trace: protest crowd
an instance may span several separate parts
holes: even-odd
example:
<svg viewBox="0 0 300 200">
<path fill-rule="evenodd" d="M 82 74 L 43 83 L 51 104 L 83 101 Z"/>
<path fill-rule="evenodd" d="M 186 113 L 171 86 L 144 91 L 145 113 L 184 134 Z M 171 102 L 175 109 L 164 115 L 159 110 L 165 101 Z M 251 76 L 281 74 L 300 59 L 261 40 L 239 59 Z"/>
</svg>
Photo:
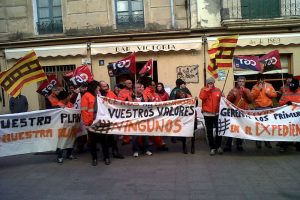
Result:
<svg viewBox="0 0 300 200">
<path fill-rule="evenodd" d="M 55 77 L 48 77 L 46 83 L 37 91 L 45 97 L 46 109 L 76 109 L 80 112 L 71 115 L 61 114 L 60 122 L 82 124 L 68 132 L 64 127 L 58 130 L 58 136 L 72 136 L 73 140 L 68 144 L 62 143 L 56 147 L 57 161 L 61 165 L 65 159 L 75 159 L 76 155 L 88 150 L 91 154 L 92 165 L 96 166 L 99 160 L 97 144 L 101 144 L 102 159 L 107 166 L 111 163 L 110 157 L 124 159 L 124 155 L 119 150 L 119 143 L 131 145 L 133 157 L 138 157 L 142 154 L 152 156 L 154 150 L 161 151 L 169 151 L 168 146 L 178 141 L 182 143 L 182 150 L 183 154 L 188 154 L 187 140 L 191 139 L 189 151 L 193 154 L 195 153 L 195 134 L 197 127 L 197 116 L 196 107 L 201 107 L 201 114 L 204 118 L 205 129 L 210 155 L 221 154 L 232 150 L 233 144 L 239 152 L 244 151 L 244 139 L 256 140 L 256 149 L 262 149 L 262 140 L 266 148 L 273 148 L 270 141 L 274 140 L 252 138 L 251 127 L 246 126 L 245 131 L 249 138 L 223 134 L 219 123 L 224 121 L 220 114 L 225 109 L 221 102 L 225 101 L 231 108 L 225 108 L 230 111 L 237 111 L 246 118 L 254 118 L 255 114 L 247 111 L 272 113 L 276 105 L 294 108 L 300 101 L 299 81 L 289 74 L 280 90 L 276 91 L 272 85 L 266 81 L 263 73 L 258 73 L 255 85 L 251 88 L 246 88 L 246 79 L 243 75 L 236 78 L 235 85 L 225 97 L 222 88 L 215 87 L 215 76 L 206 78 L 204 87 L 199 89 L 199 96 L 193 96 L 187 86 L 186 82 L 179 78 L 175 81 L 176 87 L 167 92 L 163 82 L 155 82 L 151 76 L 151 61 L 141 70 L 139 78 L 130 76 L 112 87 L 103 80 L 94 80 L 92 73 L 88 70 L 88 66 L 79 67 L 73 73 L 66 75 L 68 79 L 68 88 L 64 88 Z M 28 112 L 28 103 L 26 97 L 19 93 L 12 94 L 9 104 L 11 113 L 17 113 Z M 141 132 L 143 123 L 148 123 L 147 131 L 152 117 L 156 112 L 153 108 L 157 106 L 158 113 L 162 116 L 172 116 L 171 120 L 166 118 L 159 121 L 152 121 L 156 131 L 163 134 L 149 134 L 143 129 L 144 134 L 129 134 L 138 127 Z M 280 152 L 284 152 L 293 144 L 299 152 L 300 150 L 299 142 L 288 140 L 276 140 Z M 1 137 L 2 142 L 13 141 L 15 136 L 20 140 L 34 137 L 28 132 L 19 132 L 18 136 L 6 134 Z M 121 123 L 112 121 L 116 118 L 147 118 L 133 125 L 129 120 Z M 74 74 L 83 67 L 87 76 L 86 80 L 74 80 Z M 1 128 L 17 126 L 17 122 L 13 120 L 1 121 Z M 128 128 L 124 127 L 124 132 L 108 134 L 112 125 L 122 130 L 123 123 L 128 124 Z M 119 73 L 122 68 L 112 65 L 108 69 L 109 75 L 114 76 Z M 125 107 L 106 109 L 107 113 L 104 113 L 103 106 L 109 102 Z M 50 124 L 50 118 L 39 117 L 36 124 Z M 261 127 L 270 134 L 275 134 L 269 132 L 268 127 L 256 121 L 257 130 Z M 135 105 L 150 106 L 149 110 L 129 108 Z M 49 137 L 54 133 L 48 131 L 46 135 L 42 130 L 39 134 L 40 138 Z M 170 101 L 174 101 L 173 107 L 159 108 L 163 101 L 166 107 Z M 192 117 L 188 124 L 177 119 L 180 115 L 182 119 Z M 73 130 L 87 131 L 87 134 L 77 135 Z M 28 120 L 20 119 L 20 127 L 24 127 Z M 189 130 L 189 133 L 176 136 L 181 130 Z M 189 106 L 183 102 L 187 98 L 192 102 Z M 261 122 L 268 119 L 268 114 L 259 119 Z M 298 131 L 298 126 L 290 126 L 289 129 Z M 277 131 L 279 136 L 281 133 L 280 126 Z M 172 141 L 169 145 L 166 140 Z M 169 136 L 167 132 L 173 132 Z M 233 124 L 232 129 L 237 126 Z"/>
</svg>

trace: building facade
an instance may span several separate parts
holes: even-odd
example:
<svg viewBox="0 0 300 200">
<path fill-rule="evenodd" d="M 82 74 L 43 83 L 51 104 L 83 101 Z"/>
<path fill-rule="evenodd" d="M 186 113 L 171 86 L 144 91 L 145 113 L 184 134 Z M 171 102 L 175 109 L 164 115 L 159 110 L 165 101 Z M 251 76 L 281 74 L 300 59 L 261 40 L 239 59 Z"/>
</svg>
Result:
<svg viewBox="0 0 300 200">
<path fill-rule="evenodd" d="M 18 59 L 29 51 L 34 49 L 39 57 L 40 62 L 47 74 L 56 74 L 61 81 L 63 74 L 85 63 L 89 64 L 96 80 L 105 80 L 113 86 L 123 78 L 109 78 L 107 71 L 107 64 L 124 58 L 132 52 L 136 52 L 137 58 L 137 71 L 150 59 L 154 59 L 154 80 L 162 82 L 170 88 L 174 87 L 176 78 L 183 78 L 194 96 L 198 96 L 199 90 L 204 84 L 204 79 L 209 76 L 206 71 L 206 67 L 209 60 L 206 49 L 220 36 L 236 34 L 240 35 L 235 55 L 262 55 L 275 49 L 280 51 L 284 72 L 299 75 L 300 71 L 296 66 L 299 62 L 300 26 L 300 0 L 290 1 L 273 0 L 269 1 L 248 0 L 122 0 L 0 0 L 0 72 L 9 69 Z M 29 110 L 43 109 L 44 103 L 42 96 L 35 92 L 39 84 L 32 84 L 22 89 L 22 94 L 26 95 L 29 100 Z M 242 74 L 254 81 L 253 72 L 231 69 L 226 82 L 221 74 L 217 85 L 227 93 L 234 83 L 234 75 Z M 1 90 L 1 100 L 0 113 L 8 113 L 8 102 L 9 96 Z M 280 79 L 273 74 L 274 83 Z M 262 9 L 265 5 L 273 9 Z"/>
</svg>

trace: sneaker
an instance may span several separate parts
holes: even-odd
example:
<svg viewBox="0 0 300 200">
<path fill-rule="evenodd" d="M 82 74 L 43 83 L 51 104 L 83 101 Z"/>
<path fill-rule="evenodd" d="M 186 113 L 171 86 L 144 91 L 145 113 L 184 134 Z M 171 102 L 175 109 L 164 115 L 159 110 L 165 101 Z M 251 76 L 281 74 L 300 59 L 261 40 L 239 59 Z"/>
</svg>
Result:
<svg viewBox="0 0 300 200">
<path fill-rule="evenodd" d="M 97 166 L 98 163 L 97 160 L 93 160 L 92 162 L 92 166 Z"/>
<path fill-rule="evenodd" d="M 138 157 L 138 152 L 134 152 L 133 157 Z"/>
<path fill-rule="evenodd" d="M 211 149 L 210 152 L 211 157 L 212 156 L 216 154 L 216 149 Z"/>
<path fill-rule="evenodd" d="M 106 165 L 110 165 L 110 163 L 111 163 L 109 158 L 108 158 L 104 159 L 105 166 Z"/>
<path fill-rule="evenodd" d="M 63 162 L 63 158 L 57 158 L 57 163 L 62 164 Z"/>
<path fill-rule="evenodd" d="M 70 160 L 77 159 L 77 157 L 73 155 L 71 155 L 66 158 Z"/>
<path fill-rule="evenodd" d="M 145 151 L 147 152 L 145 153 L 146 155 L 151 156 L 152 154 L 153 153 L 149 151 Z"/>
<path fill-rule="evenodd" d="M 285 148 L 281 147 L 280 146 L 279 152 L 283 153 L 287 150 Z"/>
<path fill-rule="evenodd" d="M 217 150 L 217 153 L 221 155 L 222 153 L 223 155 L 223 150 L 220 146 Z"/>
</svg>

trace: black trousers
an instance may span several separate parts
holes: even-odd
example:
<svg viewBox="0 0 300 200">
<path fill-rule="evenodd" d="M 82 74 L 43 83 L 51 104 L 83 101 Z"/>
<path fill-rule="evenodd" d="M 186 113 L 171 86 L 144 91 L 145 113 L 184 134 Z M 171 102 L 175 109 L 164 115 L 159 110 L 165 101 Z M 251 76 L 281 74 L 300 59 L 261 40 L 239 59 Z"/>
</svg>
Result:
<svg viewBox="0 0 300 200">
<path fill-rule="evenodd" d="M 90 150 L 92 158 L 92 160 L 97 160 L 97 143 L 100 142 L 101 144 L 103 155 L 103 159 L 105 159 L 109 158 L 109 146 L 108 135 L 106 134 L 101 134 L 88 131 L 88 135 L 90 144 Z"/>
<path fill-rule="evenodd" d="M 205 123 L 207 131 L 207 136 L 209 144 L 210 149 L 216 149 L 220 147 L 221 145 L 222 140 L 222 136 L 218 136 L 218 116 L 204 116 Z M 216 136 L 214 139 L 213 134 L 213 130 L 214 126 L 216 130 Z"/>
</svg>

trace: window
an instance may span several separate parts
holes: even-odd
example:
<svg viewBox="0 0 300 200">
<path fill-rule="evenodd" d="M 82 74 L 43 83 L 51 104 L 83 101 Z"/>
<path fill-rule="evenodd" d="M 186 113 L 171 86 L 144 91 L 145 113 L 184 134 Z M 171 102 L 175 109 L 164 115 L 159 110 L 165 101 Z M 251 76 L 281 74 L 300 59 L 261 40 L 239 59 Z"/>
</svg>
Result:
<svg viewBox="0 0 300 200">
<path fill-rule="evenodd" d="M 74 65 L 60 65 L 58 66 L 44 66 L 44 70 L 47 76 L 48 75 L 56 75 L 56 76 L 59 81 L 63 86 L 66 90 L 67 88 L 67 84 L 65 80 L 63 79 L 63 75 L 67 73 L 75 70 L 76 66 Z"/>
<path fill-rule="evenodd" d="M 273 18 L 280 17 L 280 0 L 269 0 L 265 1 L 261 0 L 241 0 L 241 4 L 242 18 L 245 19 L 249 19 L 268 18 Z"/>
<path fill-rule="evenodd" d="M 39 34 L 45 34 L 62 33 L 63 31 L 62 15 L 61 6 L 61 0 L 36 0 L 37 2 L 37 19 L 38 17 L 37 24 L 37 30 Z"/>
<path fill-rule="evenodd" d="M 143 0 L 115 0 L 116 2 L 116 16 L 117 28 L 143 28 L 144 26 L 144 7 Z"/>
<path fill-rule="evenodd" d="M 74 65 L 60 65 L 56 66 L 43 66 L 45 72 L 47 76 L 50 75 L 56 75 L 56 76 L 58 80 L 62 85 L 65 89 L 67 92 L 68 90 L 68 86 L 66 82 L 63 77 L 63 75 L 67 73 L 75 70 L 76 66 Z M 46 102 L 45 98 L 41 95 L 37 95 L 39 96 L 40 108 L 41 109 L 45 109 L 46 107 Z"/>
</svg>

